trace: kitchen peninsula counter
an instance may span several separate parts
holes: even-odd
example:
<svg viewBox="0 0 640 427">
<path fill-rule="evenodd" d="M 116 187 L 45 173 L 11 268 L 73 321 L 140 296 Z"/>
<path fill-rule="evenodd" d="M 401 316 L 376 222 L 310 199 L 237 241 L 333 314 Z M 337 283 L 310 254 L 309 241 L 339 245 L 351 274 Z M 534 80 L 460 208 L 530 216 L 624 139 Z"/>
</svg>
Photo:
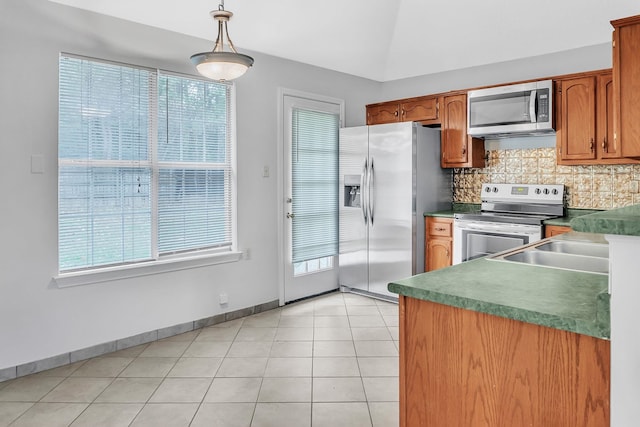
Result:
<svg viewBox="0 0 640 427">
<path fill-rule="evenodd" d="M 486 425 L 501 427 L 532 425 L 550 427 L 583 426 L 608 426 L 610 422 L 610 394 L 611 358 L 608 276 L 484 259 L 478 259 L 393 282 L 388 285 L 389 290 L 399 294 L 400 378 L 400 427 L 431 425 L 469 426 Z"/>
<path fill-rule="evenodd" d="M 389 283 L 388 289 L 392 292 L 414 298 L 525 322 L 605 339 L 610 338 L 609 311 L 608 276 L 483 259 L 479 259 Z"/>
<path fill-rule="evenodd" d="M 573 219 L 570 226 L 577 231 L 617 235 L 640 236 L 640 204 L 626 207 L 599 212 Z"/>
</svg>

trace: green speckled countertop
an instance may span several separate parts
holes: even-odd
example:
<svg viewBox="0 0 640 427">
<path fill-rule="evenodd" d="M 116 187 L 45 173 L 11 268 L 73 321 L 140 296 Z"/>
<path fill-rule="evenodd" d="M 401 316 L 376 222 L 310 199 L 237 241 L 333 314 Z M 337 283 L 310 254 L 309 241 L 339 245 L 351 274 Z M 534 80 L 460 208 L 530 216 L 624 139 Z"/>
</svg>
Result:
<svg viewBox="0 0 640 427">
<path fill-rule="evenodd" d="M 480 204 L 466 203 L 453 203 L 450 209 L 432 212 L 424 212 L 424 216 L 453 218 L 454 214 L 457 213 L 475 211 L 480 209 Z"/>
<path fill-rule="evenodd" d="M 392 292 L 411 297 L 475 311 L 605 339 L 610 338 L 608 276 L 541 267 L 486 259 L 478 259 L 431 272 L 425 273 L 390 283 L 387 288 Z"/>
<path fill-rule="evenodd" d="M 630 206 L 596 213 L 579 217 L 572 220 L 570 224 L 573 229 L 577 231 L 596 233 L 637 236 L 640 236 L 640 205 Z"/>
<path fill-rule="evenodd" d="M 600 210 L 586 209 L 582 209 L 568 208 L 565 213 L 565 216 L 558 218 L 550 219 L 544 221 L 544 225 L 548 225 L 565 226 L 569 227 L 571 222 L 574 218 L 599 212 L 601 212 Z"/>
</svg>

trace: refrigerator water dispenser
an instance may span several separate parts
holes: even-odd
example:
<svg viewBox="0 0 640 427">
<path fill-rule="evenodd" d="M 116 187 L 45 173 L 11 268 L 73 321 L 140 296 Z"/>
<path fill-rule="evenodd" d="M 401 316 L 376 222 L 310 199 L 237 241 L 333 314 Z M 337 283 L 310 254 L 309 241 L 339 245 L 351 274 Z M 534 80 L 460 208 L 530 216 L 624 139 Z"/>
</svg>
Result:
<svg viewBox="0 0 640 427">
<path fill-rule="evenodd" d="M 361 207 L 361 175 L 344 175 L 344 207 Z"/>
</svg>

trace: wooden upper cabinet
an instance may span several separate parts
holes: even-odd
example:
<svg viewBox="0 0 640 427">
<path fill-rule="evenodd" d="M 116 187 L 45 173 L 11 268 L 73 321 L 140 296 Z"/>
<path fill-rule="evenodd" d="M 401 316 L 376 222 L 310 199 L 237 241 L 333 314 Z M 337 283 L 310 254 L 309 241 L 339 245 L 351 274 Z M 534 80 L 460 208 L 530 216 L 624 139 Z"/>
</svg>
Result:
<svg viewBox="0 0 640 427">
<path fill-rule="evenodd" d="M 438 97 L 423 97 L 417 99 L 409 100 L 402 102 L 400 107 L 401 111 L 400 117 L 400 121 L 413 121 L 420 122 L 424 124 L 440 124 L 439 115 L 439 101 Z"/>
<path fill-rule="evenodd" d="M 467 109 L 466 94 L 460 94 L 458 95 L 447 96 L 443 97 L 442 119 L 441 152 L 441 167 L 446 168 L 471 167 L 484 167 L 484 141 L 480 139 L 470 137 L 467 133 Z"/>
<path fill-rule="evenodd" d="M 367 113 L 367 124 L 371 125 L 398 122 L 410 121 L 419 122 L 426 125 L 440 124 L 439 113 L 439 99 L 436 95 L 435 96 L 420 97 L 367 105 L 366 109 Z"/>
<path fill-rule="evenodd" d="M 613 77 L 611 72 L 597 72 L 595 73 L 584 73 L 582 77 L 562 80 L 556 83 L 556 133 L 558 153 L 557 163 L 566 165 L 638 163 L 638 160 L 623 157 L 620 144 L 614 134 L 614 92 Z"/>
<path fill-rule="evenodd" d="M 614 143 L 618 145 L 622 156 L 640 158 L 640 31 L 640 15 L 617 20 L 610 22 L 614 28 L 613 37 L 613 54 L 614 114 Z"/>
<path fill-rule="evenodd" d="M 398 102 L 388 102 L 386 103 L 374 104 L 366 106 L 367 120 L 367 125 L 383 124 L 397 122 L 399 121 L 400 105 Z"/>
<path fill-rule="evenodd" d="M 560 160 L 591 160 L 596 159 L 596 80 L 595 76 L 560 81 L 558 88 L 557 99 L 560 99 L 560 117 L 561 125 L 558 130 L 557 137 L 560 141 Z"/>
<path fill-rule="evenodd" d="M 606 74 L 598 76 L 597 85 L 597 144 L 601 158 L 618 158 L 622 157 L 619 145 L 614 137 L 614 96 L 613 77 L 611 72 Z"/>
</svg>

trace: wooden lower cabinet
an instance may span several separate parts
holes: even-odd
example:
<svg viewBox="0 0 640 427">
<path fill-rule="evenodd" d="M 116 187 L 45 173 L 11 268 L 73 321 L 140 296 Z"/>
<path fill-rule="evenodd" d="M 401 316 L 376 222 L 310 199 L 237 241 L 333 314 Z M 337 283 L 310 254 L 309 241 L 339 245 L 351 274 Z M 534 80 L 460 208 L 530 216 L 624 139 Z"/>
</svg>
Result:
<svg viewBox="0 0 640 427">
<path fill-rule="evenodd" d="M 473 427 L 477 426 L 498 427 L 538 426 L 551 427 L 599 427 L 610 426 L 610 342 L 592 337 L 443 305 L 400 295 L 400 427 Z"/>
<path fill-rule="evenodd" d="M 571 227 L 565 226 L 560 226 L 548 225 L 544 227 L 545 231 L 545 238 L 550 237 L 557 235 L 566 233 L 571 231 Z"/>
<path fill-rule="evenodd" d="M 431 271 L 450 266 L 452 265 L 453 237 L 453 220 L 448 218 L 436 217 L 425 217 L 425 271 Z"/>
</svg>

